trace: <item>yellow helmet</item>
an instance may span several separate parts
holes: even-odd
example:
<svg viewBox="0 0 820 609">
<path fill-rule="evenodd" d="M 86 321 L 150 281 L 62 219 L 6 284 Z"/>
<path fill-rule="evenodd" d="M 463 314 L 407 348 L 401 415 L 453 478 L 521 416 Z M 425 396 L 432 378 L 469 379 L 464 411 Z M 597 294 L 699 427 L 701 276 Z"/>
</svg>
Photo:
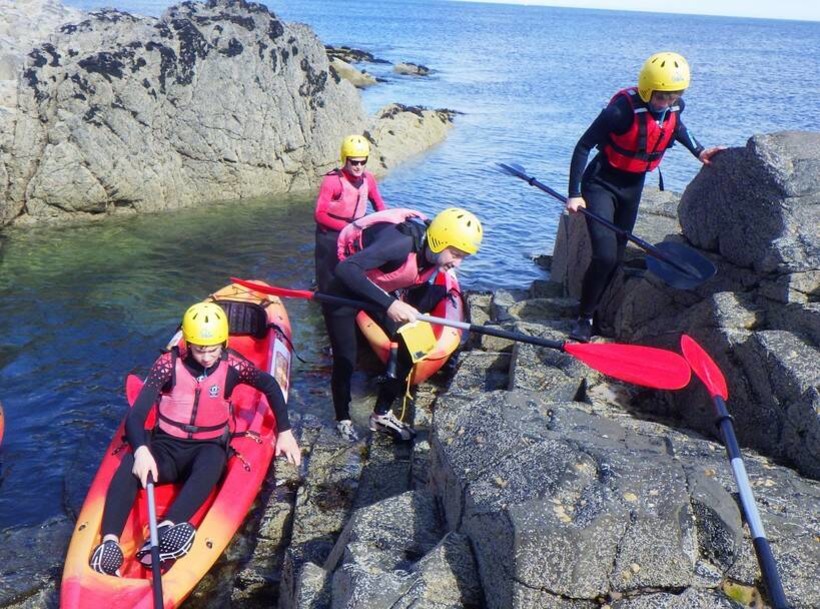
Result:
<svg viewBox="0 0 820 609">
<path fill-rule="evenodd" d="M 469 211 L 459 208 L 449 208 L 436 215 L 427 229 L 426 233 L 429 246 L 434 253 L 439 253 L 449 246 L 454 247 L 468 254 L 474 254 L 478 251 L 483 236 L 482 225 L 476 216 Z"/>
<path fill-rule="evenodd" d="M 365 137 L 358 135 L 350 135 L 343 140 L 341 145 L 340 156 L 341 165 L 344 166 L 348 157 L 368 157 L 370 153 L 370 145 Z"/>
<path fill-rule="evenodd" d="M 206 302 L 202 302 L 193 305 L 186 311 L 183 317 L 182 330 L 186 343 L 201 346 L 209 346 L 221 344 L 228 340 L 229 329 L 227 316 L 224 310 L 217 304 Z"/>
<path fill-rule="evenodd" d="M 687 89 L 690 83 L 690 68 L 684 57 L 677 53 L 671 52 L 659 52 L 651 56 L 644 64 L 639 74 L 638 81 L 638 94 L 644 102 L 649 102 L 653 91 L 681 91 Z"/>
</svg>

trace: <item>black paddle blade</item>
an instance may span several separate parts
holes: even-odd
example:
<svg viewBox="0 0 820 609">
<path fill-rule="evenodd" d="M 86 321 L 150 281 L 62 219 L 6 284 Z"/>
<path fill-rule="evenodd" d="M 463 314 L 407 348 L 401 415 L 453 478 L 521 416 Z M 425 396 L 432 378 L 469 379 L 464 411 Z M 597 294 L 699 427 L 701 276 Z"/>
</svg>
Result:
<svg viewBox="0 0 820 609">
<path fill-rule="evenodd" d="M 507 173 L 515 176 L 526 181 L 530 181 L 530 176 L 526 174 L 526 171 L 523 166 L 513 163 L 508 164 L 502 163 L 496 163 L 500 168 Z"/>
<path fill-rule="evenodd" d="M 716 267 L 712 262 L 690 247 L 680 243 L 666 241 L 655 244 L 656 248 L 675 262 L 676 267 L 650 254 L 646 258 L 647 269 L 671 286 L 678 289 L 691 289 L 697 287 L 716 274 Z"/>
</svg>

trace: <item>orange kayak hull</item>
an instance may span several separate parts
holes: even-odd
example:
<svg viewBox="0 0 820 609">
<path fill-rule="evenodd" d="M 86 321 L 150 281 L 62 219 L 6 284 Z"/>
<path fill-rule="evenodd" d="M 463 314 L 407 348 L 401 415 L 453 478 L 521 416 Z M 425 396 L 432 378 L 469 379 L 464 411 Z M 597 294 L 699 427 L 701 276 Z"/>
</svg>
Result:
<svg viewBox="0 0 820 609">
<path fill-rule="evenodd" d="M 411 384 L 418 384 L 425 381 L 442 368 L 459 345 L 461 341 L 463 330 L 433 324 L 432 328 L 436 341 L 436 345 L 425 358 L 414 365 L 411 375 Z M 429 313 L 430 315 L 458 321 L 465 321 L 465 308 L 458 281 L 455 275 L 450 273 L 437 273 L 434 284 L 444 286 L 447 290 L 446 294 Z M 364 310 L 357 314 L 357 324 L 378 358 L 383 362 L 387 363 L 390 347 L 390 340 L 382 328 Z"/>
</svg>

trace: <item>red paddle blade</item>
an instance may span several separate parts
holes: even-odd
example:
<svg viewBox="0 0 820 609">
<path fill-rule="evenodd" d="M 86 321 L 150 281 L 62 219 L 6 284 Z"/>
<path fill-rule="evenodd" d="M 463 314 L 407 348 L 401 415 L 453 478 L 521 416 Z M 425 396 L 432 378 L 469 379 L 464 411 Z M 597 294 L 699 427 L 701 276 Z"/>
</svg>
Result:
<svg viewBox="0 0 820 609">
<path fill-rule="evenodd" d="M 719 396 L 726 400 L 728 399 L 728 390 L 725 378 L 718 366 L 705 350 L 690 336 L 683 334 L 681 337 L 681 348 L 684 356 L 694 372 L 707 388 L 712 397 Z"/>
<path fill-rule="evenodd" d="M 231 281 L 236 284 L 264 294 L 274 295 L 282 297 L 299 298 L 312 300 L 314 297 L 314 292 L 307 290 L 300 290 L 267 285 L 234 277 L 231 277 Z"/>
<path fill-rule="evenodd" d="M 664 349 L 635 345 L 596 343 L 565 343 L 564 350 L 590 367 L 616 379 L 651 388 L 672 390 L 681 388 L 687 385 L 691 377 L 691 370 L 688 364 L 680 355 Z"/>
</svg>

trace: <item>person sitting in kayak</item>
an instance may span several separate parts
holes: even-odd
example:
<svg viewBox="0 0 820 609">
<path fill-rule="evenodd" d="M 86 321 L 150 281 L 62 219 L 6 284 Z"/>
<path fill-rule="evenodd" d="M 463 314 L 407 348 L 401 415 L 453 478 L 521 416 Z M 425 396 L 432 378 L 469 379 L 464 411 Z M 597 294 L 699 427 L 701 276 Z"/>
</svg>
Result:
<svg viewBox="0 0 820 609">
<path fill-rule="evenodd" d="M 101 526 L 102 541 L 91 554 L 90 565 L 97 572 L 118 576 L 124 558 L 119 539 L 140 486 L 146 487 L 149 472 L 158 483 L 182 483 L 181 491 L 158 525 L 160 560 L 164 562 L 184 556 L 192 546 L 196 530 L 188 521 L 208 497 L 226 469 L 231 428 L 230 396 L 237 385 L 246 383 L 264 394 L 275 415 L 277 427 L 276 456 L 282 455 L 297 466 L 301 460 L 300 449 L 290 427 L 286 403 L 276 379 L 226 347 L 229 332 L 227 316 L 221 307 L 213 303 L 199 303 L 190 307 L 183 316 L 182 334 L 186 344 L 184 351 L 176 347 L 156 360 L 126 420 L 126 438 L 132 450 L 123 459 L 109 486 Z M 150 540 L 137 553 L 138 560 L 147 566 L 151 564 Z M 157 403 L 157 423 L 153 430 L 145 431 L 146 417 Z"/>
<path fill-rule="evenodd" d="M 435 272 L 447 272 L 456 270 L 465 258 L 477 252 L 483 236 L 481 223 L 471 212 L 457 208 L 449 208 L 440 213 L 428 224 L 422 214 L 412 210 L 396 208 L 368 215 L 348 225 L 340 234 L 338 242 L 339 263 L 327 293 L 347 298 L 365 299 L 383 307 L 383 314 L 370 313 L 392 338 L 401 325 L 415 321 L 420 310 L 398 298 L 397 291 L 411 288 L 432 289 L 441 286 L 431 286 L 428 282 Z M 358 436 L 350 421 L 351 381 L 356 361 L 357 343 L 356 308 L 325 304 L 323 310 L 333 356 L 331 387 L 338 429 L 345 427 L 349 433 L 342 434 L 348 441 L 356 441 Z M 412 430 L 391 412 L 392 403 L 399 394 L 412 365 L 407 348 L 400 348 L 395 378 L 388 378 L 381 386 L 369 424 L 370 430 L 388 433 L 399 439 L 408 440 L 412 438 Z M 429 311 L 438 301 L 434 298 L 424 298 L 427 304 L 418 306 L 423 311 Z M 416 293 L 417 302 L 423 299 Z"/>
<path fill-rule="evenodd" d="M 364 170 L 370 154 L 370 143 L 361 135 L 350 135 L 342 141 L 340 152 L 341 167 L 326 174 L 321 183 L 314 215 L 316 223 L 315 244 L 315 273 L 317 289 L 324 292 L 330 283 L 337 263 L 337 241 L 339 233 L 347 224 L 364 216 L 367 212 L 368 200 L 375 211 L 383 211 L 386 207 L 373 174 Z"/>
<path fill-rule="evenodd" d="M 690 81 L 690 71 L 686 60 L 678 53 L 662 52 L 653 55 L 646 61 L 639 74 L 637 87 L 624 89 L 616 93 L 579 140 L 573 152 L 569 177 L 569 190 L 566 209 L 575 214 L 582 206 L 628 232 L 633 231 L 646 175 L 660 164 L 665 151 L 677 140 L 705 165 L 709 165 L 713 156 L 724 148 L 718 147 L 704 149 L 679 119 L 685 105 L 682 96 Z M 587 218 L 587 227 L 591 240 L 592 259 L 583 279 L 578 318 L 570 333 L 570 338 L 580 342 L 587 342 L 591 339 L 594 313 L 624 254 L 626 238 Z M 600 151 L 587 166 L 587 159 L 592 148 L 597 146 Z"/>
</svg>

